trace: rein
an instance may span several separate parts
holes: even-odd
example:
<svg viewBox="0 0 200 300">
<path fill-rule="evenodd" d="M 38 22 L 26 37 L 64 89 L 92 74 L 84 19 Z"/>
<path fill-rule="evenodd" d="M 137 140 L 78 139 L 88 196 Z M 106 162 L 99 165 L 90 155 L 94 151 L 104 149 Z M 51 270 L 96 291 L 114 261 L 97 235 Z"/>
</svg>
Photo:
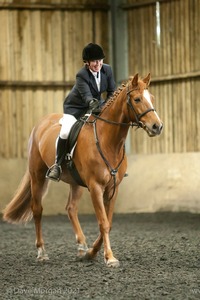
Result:
<svg viewBox="0 0 200 300">
<path fill-rule="evenodd" d="M 94 116 L 96 120 L 97 119 L 113 125 L 117 125 L 128 126 L 134 127 L 135 126 L 139 127 L 138 124 L 139 123 L 131 122 L 129 123 L 117 122 L 105 119 L 99 116 L 92 114 L 93 118 Z M 89 121 L 88 123 L 93 123 L 93 121 Z"/>
<path fill-rule="evenodd" d="M 144 128 L 144 125 L 140 120 L 143 116 L 152 111 L 156 111 L 155 110 L 154 108 L 150 108 L 148 109 L 144 112 L 140 114 L 137 114 L 130 100 L 130 93 L 135 90 L 137 90 L 137 88 L 129 90 L 128 86 L 127 89 L 127 106 L 133 111 L 136 121 L 136 122 L 129 121 L 131 122 L 128 123 L 118 122 L 110 120 L 105 119 L 97 115 L 93 114 L 91 115 L 97 119 L 103 121 L 107 123 L 115 125 L 130 126 L 133 128 L 135 126 L 139 128 L 139 127 Z M 95 121 L 87 121 L 87 123 L 92 123 Z"/>
</svg>

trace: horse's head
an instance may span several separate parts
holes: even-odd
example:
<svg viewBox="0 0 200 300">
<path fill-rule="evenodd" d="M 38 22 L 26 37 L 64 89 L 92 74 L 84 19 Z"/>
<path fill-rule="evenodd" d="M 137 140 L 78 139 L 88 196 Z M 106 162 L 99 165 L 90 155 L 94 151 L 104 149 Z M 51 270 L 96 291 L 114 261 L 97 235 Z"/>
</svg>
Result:
<svg viewBox="0 0 200 300">
<path fill-rule="evenodd" d="M 163 124 L 155 110 L 153 106 L 153 102 L 154 98 L 152 94 L 149 92 L 148 87 L 150 83 L 150 73 L 143 79 L 139 79 L 138 74 L 137 74 L 128 82 L 127 87 L 127 101 L 129 113 L 130 120 L 135 123 L 146 131 L 150 137 L 158 135 L 162 132 Z"/>
</svg>

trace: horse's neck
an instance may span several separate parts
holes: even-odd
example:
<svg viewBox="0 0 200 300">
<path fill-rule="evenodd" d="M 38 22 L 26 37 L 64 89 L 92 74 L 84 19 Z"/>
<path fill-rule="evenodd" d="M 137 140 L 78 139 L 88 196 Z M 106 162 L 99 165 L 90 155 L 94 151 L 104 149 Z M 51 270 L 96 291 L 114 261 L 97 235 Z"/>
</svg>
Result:
<svg viewBox="0 0 200 300">
<path fill-rule="evenodd" d="M 100 130 L 102 134 L 104 142 L 104 145 L 106 148 L 107 144 L 109 148 L 113 148 L 114 149 L 118 152 L 124 145 L 128 131 L 129 128 L 127 116 L 127 115 L 123 112 L 127 110 L 126 103 L 126 99 L 123 98 L 127 95 L 122 91 L 110 105 L 106 108 L 105 109 L 101 116 L 104 119 L 112 122 L 119 123 L 117 124 L 113 124 L 107 123 L 105 120 L 104 122 L 100 121 Z M 123 124 L 125 124 L 126 122 L 127 126 Z"/>
</svg>

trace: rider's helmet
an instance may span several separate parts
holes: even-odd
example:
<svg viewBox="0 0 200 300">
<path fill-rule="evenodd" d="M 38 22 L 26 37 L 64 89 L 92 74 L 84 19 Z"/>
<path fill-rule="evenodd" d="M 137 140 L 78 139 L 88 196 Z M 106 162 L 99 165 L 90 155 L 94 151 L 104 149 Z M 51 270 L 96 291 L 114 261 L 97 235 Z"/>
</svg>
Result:
<svg viewBox="0 0 200 300">
<path fill-rule="evenodd" d="M 93 43 L 90 43 L 86 46 L 85 46 L 82 52 L 82 57 L 83 61 L 100 60 L 105 58 L 105 56 L 102 48 L 98 45 Z"/>
</svg>

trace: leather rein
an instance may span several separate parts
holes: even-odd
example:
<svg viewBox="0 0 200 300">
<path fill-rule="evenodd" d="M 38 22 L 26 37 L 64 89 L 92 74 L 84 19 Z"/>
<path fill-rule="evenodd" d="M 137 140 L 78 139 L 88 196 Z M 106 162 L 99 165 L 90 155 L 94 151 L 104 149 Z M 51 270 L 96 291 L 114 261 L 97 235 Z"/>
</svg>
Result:
<svg viewBox="0 0 200 300">
<path fill-rule="evenodd" d="M 139 120 L 147 113 L 155 110 L 154 108 L 150 108 L 144 112 L 140 114 L 137 114 L 134 107 L 131 102 L 130 97 L 130 93 L 137 89 L 131 89 L 130 91 L 128 86 L 127 89 L 127 105 L 131 110 L 134 114 L 134 115 L 136 122 L 131 121 L 127 123 L 111 121 L 103 118 L 94 114 L 91 115 L 96 118 L 92 121 L 86 120 L 85 123 L 92 123 L 93 125 L 95 140 L 97 148 L 103 160 L 109 169 L 110 173 L 113 178 L 114 184 L 113 191 L 112 195 L 109 200 L 111 200 L 113 197 L 115 193 L 116 189 L 116 175 L 124 159 L 125 155 L 125 144 L 123 147 L 123 153 L 122 158 L 118 164 L 116 168 L 112 168 L 110 164 L 104 155 L 102 150 L 100 146 L 99 139 L 97 133 L 96 125 L 96 121 L 99 120 L 103 121 L 107 123 L 115 125 L 130 126 L 133 128 L 135 126 L 138 128 L 145 128 L 145 125 Z M 129 117 L 131 120 L 130 115 L 130 111 L 129 113 Z"/>
</svg>

